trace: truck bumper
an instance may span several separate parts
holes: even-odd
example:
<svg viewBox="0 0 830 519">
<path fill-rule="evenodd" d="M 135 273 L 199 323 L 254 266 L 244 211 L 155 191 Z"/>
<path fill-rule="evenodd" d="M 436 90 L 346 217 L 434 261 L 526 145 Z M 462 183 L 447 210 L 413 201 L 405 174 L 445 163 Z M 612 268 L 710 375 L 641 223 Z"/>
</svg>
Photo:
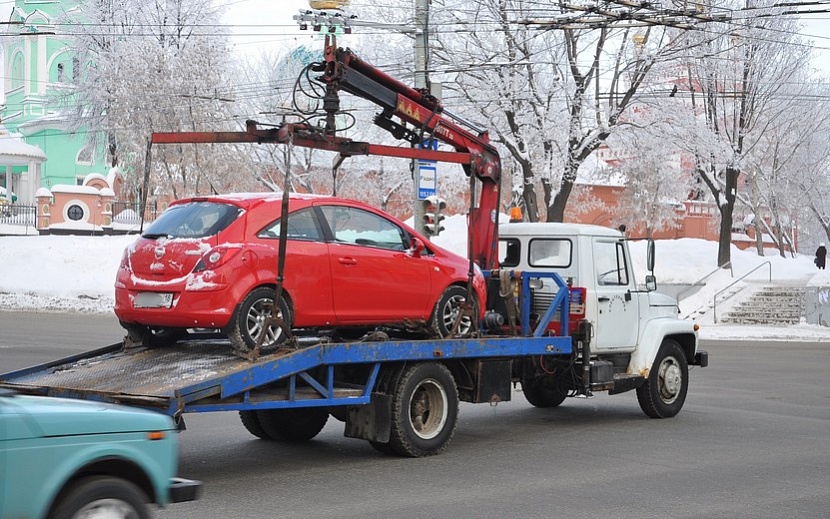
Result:
<svg viewBox="0 0 830 519">
<path fill-rule="evenodd" d="M 704 367 L 708 366 L 708 352 L 706 351 L 700 350 L 696 353 L 692 363 L 690 364 L 697 366 Z"/>
<path fill-rule="evenodd" d="M 200 497 L 202 482 L 198 481 L 175 477 L 170 480 L 169 494 L 171 503 L 183 502 L 196 500 Z"/>
</svg>

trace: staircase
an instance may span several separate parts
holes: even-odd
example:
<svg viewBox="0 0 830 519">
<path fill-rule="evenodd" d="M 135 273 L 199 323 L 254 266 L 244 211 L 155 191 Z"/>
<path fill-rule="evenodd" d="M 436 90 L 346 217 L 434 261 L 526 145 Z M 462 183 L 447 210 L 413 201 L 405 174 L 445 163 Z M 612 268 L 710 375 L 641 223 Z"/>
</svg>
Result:
<svg viewBox="0 0 830 519">
<path fill-rule="evenodd" d="M 735 305 L 720 318 L 720 322 L 734 324 L 753 324 L 786 325 L 799 323 L 804 313 L 805 287 L 788 285 L 763 286 L 753 294 Z"/>
</svg>

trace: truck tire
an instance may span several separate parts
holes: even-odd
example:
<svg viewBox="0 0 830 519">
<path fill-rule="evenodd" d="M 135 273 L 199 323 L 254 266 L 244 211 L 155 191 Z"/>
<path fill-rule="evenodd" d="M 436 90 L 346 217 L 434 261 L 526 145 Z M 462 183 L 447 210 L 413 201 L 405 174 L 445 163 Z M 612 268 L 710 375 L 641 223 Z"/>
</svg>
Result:
<svg viewBox="0 0 830 519">
<path fill-rule="evenodd" d="M 445 338 L 450 336 L 455 321 L 460 311 L 460 305 L 465 301 L 467 294 L 467 289 L 457 285 L 452 285 L 445 290 L 434 308 L 429 324 L 431 329 L 438 337 Z M 464 336 L 469 335 L 473 330 L 473 324 L 474 320 L 469 317 L 463 317 L 457 331 L 457 336 Z M 477 310 L 474 303 L 474 308 L 473 313 L 477 316 Z"/>
<path fill-rule="evenodd" d="M 459 402 L 457 389 L 451 373 L 443 364 L 430 362 L 410 365 L 403 370 L 393 394 L 392 407 L 392 419 L 389 446 L 398 455 L 410 457 L 422 457 L 438 454 L 447 448 L 454 434 L 457 423 Z"/>
<path fill-rule="evenodd" d="M 314 407 L 306 408 L 282 409 L 270 409 L 256 411 L 262 429 L 270 439 L 294 443 L 301 443 L 311 440 L 321 432 L 327 422 L 329 415 L 325 408 Z"/>
<path fill-rule="evenodd" d="M 678 414 L 684 404 L 688 388 L 688 364 L 684 353 L 677 342 L 667 338 L 662 344 L 655 359 L 648 378 L 644 384 L 637 388 L 637 397 L 641 408 L 646 415 L 653 418 L 665 418 L 672 417 Z"/>
<path fill-rule="evenodd" d="M 262 426 L 256 411 L 252 411 L 240 411 L 239 415 L 242 423 L 248 432 L 257 437 L 264 440 L 270 440 L 272 439 L 265 431 Z"/>
<path fill-rule="evenodd" d="M 263 323 L 272 315 L 268 309 L 272 307 L 275 295 L 275 289 L 266 287 L 258 287 L 250 292 L 243 300 L 233 317 L 227 334 L 234 349 L 245 352 L 252 349 L 256 346 L 258 337 L 263 331 Z M 277 327 L 268 327 L 267 334 L 262 346 L 267 347 L 281 343 L 285 338 L 285 334 Z M 280 314 L 290 328 L 292 322 L 290 309 L 283 296 L 279 305 Z"/>
<path fill-rule="evenodd" d="M 534 379 L 524 378 L 522 381 L 522 391 L 527 401 L 532 405 L 538 408 L 549 408 L 556 407 L 563 403 L 567 396 L 566 393 L 557 388 L 544 386 L 537 381 L 534 383 Z"/>
<path fill-rule="evenodd" d="M 101 516 L 125 519 L 149 519 L 150 515 L 147 505 L 148 499 L 144 492 L 132 483 L 123 479 L 109 476 L 94 476 L 84 478 L 71 483 L 61 494 L 58 501 L 52 509 L 49 515 L 49 519 L 81 519 L 86 517 Z"/>
</svg>

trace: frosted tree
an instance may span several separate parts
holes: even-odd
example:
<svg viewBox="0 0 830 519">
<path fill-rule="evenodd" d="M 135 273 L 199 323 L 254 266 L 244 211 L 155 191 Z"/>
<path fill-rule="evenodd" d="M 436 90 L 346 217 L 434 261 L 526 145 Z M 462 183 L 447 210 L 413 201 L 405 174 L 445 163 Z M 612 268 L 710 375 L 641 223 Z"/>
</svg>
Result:
<svg viewBox="0 0 830 519">
<path fill-rule="evenodd" d="M 146 162 L 149 157 L 149 139 L 152 131 L 197 131 L 235 128 L 235 124 L 229 114 L 233 93 L 227 86 L 228 56 L 225 37 L 217 27 L 220 13 L 210 0 L 172 0 L 148 3 L 135 0 L 90 0 L 66 13 L 66 20 L 76 27 L 75 45 L 79 57 L 75 91 L 76 107 L 72 120 L 76 128 L 85 127 L 93 130 L 88 133 L 96 145 L 105 142 L 110 165 L 121 165 L 138 191 L 148 190 L 144 197 L 156 193 L 165 193 L 175 198 L 191 194 L 220 192 L 231 188 L 238 169 L 234 148 L 223 145 L 175 145 L 154 147 L 151 164 Z"/>
<path fill-rule="evenodd" d="M 652 237 L 654 232 L 675 229 L 680 226 L 683 213 L 683 205 L 691 190 L 691 175 L 681 170 L 680 150 L 670 148 L 660 135 L 652 135 L 652 131 L 659 130 L 662 125 L 658 124 L 644 125 L 634 130 L 621 132 L 610 138 L 608 144 L 615 152 L 617 159 L 612 167 L 604 168 L 606 183 L 615 180 L 624 187 L 617 203 L 609 209 L 617 221 L 625 222 L 630 226 L 644 228 L 646 237 Z M 662 114 L 658 112 L 658 119 Z"/>
<path fill-rule="evenodd" d="M 687 75 L 685 84 L 681 90 L 689 105 L 686 115 L 696 120 L 685 128 L 695 127 L 694 137 L 690 139 L 688 131 L 676 141 L 696 156 L 697 173 L 714 200 L 720 213 L 718 265 L 729 264 L 735 203 L 738 196 L 739 178 L 747 166 L 747 157 L 760 141 L 772 119 L 763 116 L 782 99 L 787 81 L 807 65 L 808 53 L 806 47 L 800 46 L 795 21 L 777 16 L 753 18 L 752 23 L 722 25 L 710 24 L 710 32 L 717 37 L 707 36 L 695 50 L 692 58 L 686 61 Z"/>
</svg>

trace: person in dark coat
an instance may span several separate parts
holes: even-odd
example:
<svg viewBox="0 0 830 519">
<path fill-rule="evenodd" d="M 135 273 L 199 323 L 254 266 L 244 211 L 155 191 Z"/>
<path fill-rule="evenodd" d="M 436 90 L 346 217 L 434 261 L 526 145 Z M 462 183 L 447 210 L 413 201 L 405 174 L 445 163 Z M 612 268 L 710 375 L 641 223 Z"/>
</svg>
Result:
<svg viewBox="0 0 830 519">
<path fill-rule="evenodd" d="M 816 256 L 815 263 L 819 269 L 825 269 L 825 264 L 826 260 L 827 250 L 823 241 L 815 252 Z"/>
</svg>

